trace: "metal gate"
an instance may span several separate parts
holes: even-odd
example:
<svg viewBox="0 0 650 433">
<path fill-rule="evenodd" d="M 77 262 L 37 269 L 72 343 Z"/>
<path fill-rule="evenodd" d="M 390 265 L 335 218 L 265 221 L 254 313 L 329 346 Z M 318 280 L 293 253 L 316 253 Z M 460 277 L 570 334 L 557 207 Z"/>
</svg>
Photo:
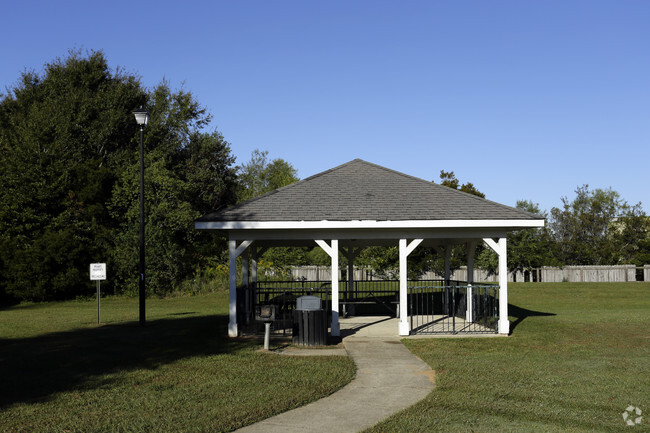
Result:
<svg viewBox="0 0 650 433">
<path fill-rule="evenodd" d="M 408 314 L 411 335 L 443 333 L 451 334 L 464 333 L 497 333 L 498 303 L 498 285 L 462 285 L 454 283 L 446 285 L 414 285 L 408 287 Z"/>
</svg>

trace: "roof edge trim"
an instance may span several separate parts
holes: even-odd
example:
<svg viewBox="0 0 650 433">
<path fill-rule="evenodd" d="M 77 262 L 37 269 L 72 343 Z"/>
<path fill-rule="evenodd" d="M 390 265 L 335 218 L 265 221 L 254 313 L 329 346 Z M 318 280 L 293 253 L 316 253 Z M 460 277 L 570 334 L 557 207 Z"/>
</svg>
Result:
<svg viewBox="0 0 650 433">
<path fill-rule="evenodd" d="M 508 219 L 504 220 L 416 220 L 394 221 L 270 221 L 227 221 L 195 222 L 195 229 L 212 230 L 243 230 L 247 229 L 256 230 L 292 229 L 296 230 L 307 229 L 377 229 L 414 228 L 500 228 L 507 227 L 526 228 L 543 227 L 545 222 L 543 219 L 521 219 L 513 220 Z"/>
</svg>

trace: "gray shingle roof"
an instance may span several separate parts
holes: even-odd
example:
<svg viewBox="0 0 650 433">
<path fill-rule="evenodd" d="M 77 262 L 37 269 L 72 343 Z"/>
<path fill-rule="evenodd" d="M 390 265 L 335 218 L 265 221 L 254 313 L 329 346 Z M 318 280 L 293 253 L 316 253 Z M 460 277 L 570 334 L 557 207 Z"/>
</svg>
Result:
<svg viewBox="0 0 650 433">
<path fill-rule="evenodd" d="M 348 221 L 361 220 L 384 221 L 439 220 L 540 220 L 540 216 L 494 202 L 386 168 L 358 159 L 347 163 L 229 208 L 213 212 L 197 220 L 197 222 L 230 221 L 264 222 L 287 221 Z"/>
</svg>

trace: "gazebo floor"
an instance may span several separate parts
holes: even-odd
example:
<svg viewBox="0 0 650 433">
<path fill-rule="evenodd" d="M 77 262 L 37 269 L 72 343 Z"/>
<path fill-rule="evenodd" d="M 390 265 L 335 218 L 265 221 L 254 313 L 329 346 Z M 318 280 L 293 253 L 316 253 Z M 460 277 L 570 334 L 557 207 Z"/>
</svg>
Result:
<svg viewBox="0 0 650 433">
<path fill-rule="evenodd" d="M 429 316 L 409 316 L 409 320 L 413 318 L 413 325 L 417 327 L 411 332 L 413 336 L 447 336 L 454 335 L 458 336 L 481 335 L 495 335 L 495 330 L 477 323 L 469 323 L 460 318 L 455 318 L 455 323 L 451 317 L 441 315 Z M 356 337 L 398 337 L 398 323 L 399 319 L 389 316 L 359 316 L 355 317 L 340 318 L 339 323 L 340 323 L 341 335 L 343 338 L 354 335 Z"/>
<path fill-rule="evenodd" d="M 459 334 L 463 335 L 470 334 L 492 334 L 496 333 L 495 329 L 486 326 L 477 322 L 467 322 L 464 318 L 452 317 L 445 315 L 420 315 L 416 316 L 409 316 L 409 322 L 412 328 L 411 335 L 442 334 Z"/>
<path fill-rule="evenodd" d="M 422 315 L 418 316 L 409 316 L 409 322 L 412 326 L 411 335 L 407 337 L 434 337 L 455 336 L 459 337 L 472 336 L 484 336 L 497 335 L 494 329 L 476 322 L 470 323 L 459 317 L 454 318 L 443 315 Z M 405 336 L 399 336 L 398 329 L 399 319 L 392 316 L 371 315 L 373 316 L 362 316 L 340 317 L 339 322 L 342 338 L 351 337 L 372 337 L 383 338 L 398 337 L 405 338 Z M 263 328 L 260 323 L 252 322 L 249 326 L 243 327 L 242 332 L 243 336 L 263 335 Z M 280 327 L 272 332 L 274 338 L 282 337 L 291 338 L 292 331 L 290 322 L 284 328 Z M 328 334 L 332 330 L 328 328 Z"/>
</svg>

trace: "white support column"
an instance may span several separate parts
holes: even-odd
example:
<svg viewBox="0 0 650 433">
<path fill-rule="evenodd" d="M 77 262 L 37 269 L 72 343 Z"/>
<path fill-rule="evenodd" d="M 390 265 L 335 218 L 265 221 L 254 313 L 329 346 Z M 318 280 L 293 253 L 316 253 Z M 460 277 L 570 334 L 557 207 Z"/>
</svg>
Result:
<svg viewBox="0 0 650 433">
<path fill-rule="evenodd" d="M 466 311 L 466 321 L 470 324 L 473 320 L 473 291 L 472 286 L 474 282 L 474 259 L 477 242 L 475 241 L 469 241 L 466 246 L 467 250 L 467 280 L 468 286 L 467 290 Z"/>
<path fill-rule="evenodd" d="M 348 262 L 348 267 L 347 271 L 348 277 L 348 286 L 347 291 L 348 295 L 348 299 L 353 296 L 355 279 L 354 276 L 354 260 L 359 254 L 362 248 L 349 247 L 348 249 L 342 249 Z M 344 309 L 344 315 L 354 315 L 355 313 L 354 305 L 346 305 Z"/>
<path fill-rule="evenodd" d="M 507 285 L 508 281 L 507 260 L 507 247 L 506 238 L 499 238 L 498 242 L 490 238 L 483 238 L 484 242 L 498 254 L 499 258 L 499 313 L 498 330 L 499 334 L 509 334 L 508 303 L 508 290 Z"/>
<path fill-rule="evenodd" d="M 228 333 L 229 337 L 238 337 L 237 310 L 237 284 L 236 261 L 237 257 L 240 255 L 251 245 L 252 241 L 249 240 L 243 241 L 238 247 L 235 240 L 228 240 L 229 250 L 229 316 Z"/>
<path fill-rule="evenodd" d="M 257 283 L 258 277 L 257 273 L 258 253 L 258 249 L 254 244 L 251 248 L 251 256 L 250 254 L 251 262 L 251 281 L 253 284 Z"/>
<path fill-rule="evenodd" d="M 246 312 L 246 326 L 250 323 L 252 300 L 251 302 L 252 286 L 257 283 L 257 248 L 254 244 L 249 247 L 250 267 L 249 289 L 245 292 L 246 300 L 245 298 Z"/>
<path fill-rule="evenodd" d="M 408 321 L 408 314 L 407 301 L 408 297 L 407 282 L 408 275 L 407 274 L 407 257 L 424 239 L 416 239 L 409 243 L 408 244 L 407 239 L 399 239 L 399 275 L 400 279 L 399 294 L 399 320 L 398 329 L 399 335 L 406 336 L 410 334 L 410 327 Z"/>
<path fill-rule="evenodd" d="M 355 248 L 350 247 L 347 252 L 346 256 L 348 263 L 348 268 L 347 272 L 348 276 L 348 296 L 351 298 L 354 287 L 354 260 L 356 255 L 354 249 Z"/>
<path fill-rule="evenodd" d="M 338 263 L 339 263 L 338 259 L 339 251 L 337 239 L 331 239 L 331 245 L 328 245 L 326 241 L 322 240 L 316 240 L 316 242 L 331 258 L 332 291 L 331 298 L 332 311 L 331 334 L 332 336 L 336 337 L 340 336 L 339 313 L 339 289 L 338 284 L 339 280 Z"/>
<path fill-rule="evenodd" d="M 250 283 L 249 251 L 247 249 L 246 251 L 242 253 L 241 257 L 242 265 L 242 285 L 249 285 Z"/>
<path fill-rule="evenodd" d="M 450 261 L 451 257 L 452 249 L 450 245 L 445 245 L 444 250 L 444 263 L 445 281 L 445 285 L 448 286 L 450 285 L 451 274 L 450 267 Z"/>
<path fill-rule="evenodd" d="M 450 261 L 452 250 L 451 245 L 439 245 L 434 247 L 437 252 L 443 257 L 444 261 L 444 278 L 445 286 L 449 286 L 450 282 L 451 273 L 450 268 Z"/>
</svg>

